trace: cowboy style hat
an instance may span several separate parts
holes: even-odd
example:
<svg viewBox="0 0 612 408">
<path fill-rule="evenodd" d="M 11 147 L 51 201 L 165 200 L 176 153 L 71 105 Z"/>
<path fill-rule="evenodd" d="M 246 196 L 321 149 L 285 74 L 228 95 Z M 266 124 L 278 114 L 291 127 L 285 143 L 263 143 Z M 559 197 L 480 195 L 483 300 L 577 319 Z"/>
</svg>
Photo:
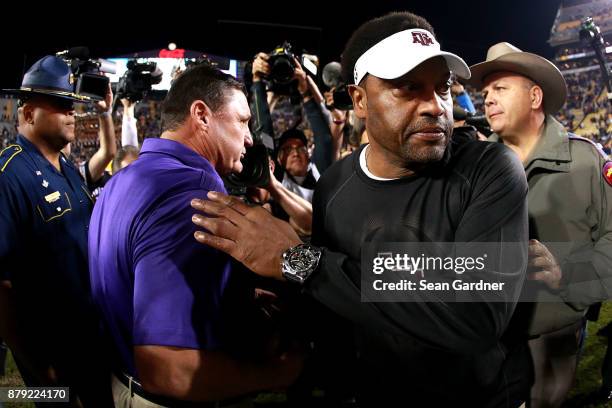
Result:
<svg viewBox="0 0 612 408">
<path fill-rule="evenodd" d="M 544 96 L 543 105 L 546 114 L 555 114 L 564 105 L 567 95 L 567 85 L 559 69 L 552 63 L 546 59 L 535 54 L 522 51 L 518 48 L 506 42 L 501 42 L 490 47 L 487 53 L 486 61 L 470 66 L 472 76 L 468 83 L 480 89 L 484 88 L 484 79 L 490 74 L 501 71 L 508 71 L 522 75 L 530 79 L 542 88 Z"/>
<path fill-rule="evenodd" d="M 81 95 L 76 94 L 74 88 L 74 79 L 70 68 L 65 61 L 55 56 L 48 55 L 37 61 L 32 66 L 24 75 L 20 89 L 2 89 L 4 93 L 16 95 L 19 97 L 26 97 L 29 95 L 39 94 L 81 102 L 85 103 L 91 101 L 91 98 Z"/>
</svg>

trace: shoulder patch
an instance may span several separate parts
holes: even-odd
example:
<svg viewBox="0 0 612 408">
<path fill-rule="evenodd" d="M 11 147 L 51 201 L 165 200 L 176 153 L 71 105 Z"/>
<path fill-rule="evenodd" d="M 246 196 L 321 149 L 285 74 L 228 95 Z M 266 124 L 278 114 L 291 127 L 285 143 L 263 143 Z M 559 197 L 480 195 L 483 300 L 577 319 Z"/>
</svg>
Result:
<svg viewBox="0 0 612 408">
<path fill-rule="evenodd" d="M 3 149 L 0 153 L 0 173 L 5 171 L 6 168 L 12 159 L 24 150 L 22 148 L 20 145 L 14 144 L 15 145 L 10 145 Z"/>
<path fill-rule="evenodd" d="M 602 172 L 603 177 L 610 186 L 612 186 L 612 161 L 609 161 L 605 163 L 603 167 Z"/>
<path fill-rule="evenodd" d="M 571 140 L 575 140 L 585 142 L 591 144 L 599 153 L 604 159 L 604 160 L 608 160 L 609 159 L 608 155 L 604 152 L 602 147 L 600 144 L 596 143 L 589 139 L 570 133 L 568 133 L 569 139 Z"/>
</svg>

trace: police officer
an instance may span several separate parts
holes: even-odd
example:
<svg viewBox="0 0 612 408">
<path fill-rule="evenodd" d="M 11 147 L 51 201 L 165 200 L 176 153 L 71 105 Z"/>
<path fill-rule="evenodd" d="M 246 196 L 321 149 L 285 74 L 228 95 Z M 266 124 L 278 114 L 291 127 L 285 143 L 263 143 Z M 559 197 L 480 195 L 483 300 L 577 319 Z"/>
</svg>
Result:
<svg viewBox="0 0 612 408">
<path fill-rule="evenodd" d="M 507 43 L 499 43 L 489 48 L 486 61 L 472 66 L 472 83 L 483 90 L 486 117 L 495 133 L 488 140 L 505 144 L 515 151 L 523 163 L 529 184 L 528 203 L 530 226 L 530 256 L 528 276 L 531 280 L 523 291 L 526 300 L 536 302 L 516 308 L 513 330 L 527 330 L 536 380 L 531 391 L 531 407 L 559 407 L 573 383 L 580 343 L 584 330 L 584 317 L 589 305 L 607 299 L 612 291 L 612 165 L 605 154 L 591 141 L 568 133 L 553 116 L 565 102 L 567 90 L 563 76 L 551 62 L 539 56 L 525 52 Z"/>
<path fill-rule="evenodd" d="M 14 354 L 25 382 L 29 386 L 70 386 L 70 398 L 74 406 L 111 406 L 109 382 L 110 375 L 104 364 L 104 350 L 101 346 L 98 323 L 92 308 L 87 261 L 87 231 L 93 204 L 90 194 L 76 167 L 60 151 L 75 138 L 75 103 L 89 102 L 88 98 L 75 94 L 70 68 L 64 61 L 54 56 L 46 56 L 35 63 L 25 74 L 20 89 L 6 90 L 19 97 L 19 133 L 16 142 L 0 152 L 0 320 L 0 337 L 4 338 Z"/>
</svg>

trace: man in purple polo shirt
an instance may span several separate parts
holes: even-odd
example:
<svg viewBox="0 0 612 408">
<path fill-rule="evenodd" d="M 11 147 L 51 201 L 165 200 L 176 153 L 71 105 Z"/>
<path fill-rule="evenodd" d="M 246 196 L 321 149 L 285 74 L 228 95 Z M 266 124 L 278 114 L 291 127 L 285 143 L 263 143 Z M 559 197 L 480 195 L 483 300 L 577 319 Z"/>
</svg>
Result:
<svg viewBox="0 0 612 408">
<path fill-rule="evenodd" d="M 248 123 L 251 115 L 242 84 L 208 65 L 200 65 L 189 69 L 176 79 L 165 100 L 162 111 L 162 134 L 160 139 L 145 139 L 139 159 L 113 177 L 104 190 L 93 212 L 89 234 L 89 260 L 93 297 L 102 315 L 105 326 L 113 341 L 116 359 L 113 391 L 116 407 L 173 406 L 178 401 L 221 401 L 259 390 L 286 386 L 296 378 L 301 367 L 301 359 L 295 352 L 268 358 L 263 364 L 237 359 L 227 352 L 227 331 L 232 322 L 225 321 L 227 300 L 235 283 L 248 277 L 232 269 L 230 258 L 217 250 L 198 244 L 193 238 L 192 210 L 189 204 L 193 197 L 205 198 L 208 191 L 225 191 L 220 175 L 242 170 L 241 158 L 252 143 Z M 233 292 L 230 307 L 239 308 L 248 304 L 248 289 L 242 299 Z"/>
</svg>

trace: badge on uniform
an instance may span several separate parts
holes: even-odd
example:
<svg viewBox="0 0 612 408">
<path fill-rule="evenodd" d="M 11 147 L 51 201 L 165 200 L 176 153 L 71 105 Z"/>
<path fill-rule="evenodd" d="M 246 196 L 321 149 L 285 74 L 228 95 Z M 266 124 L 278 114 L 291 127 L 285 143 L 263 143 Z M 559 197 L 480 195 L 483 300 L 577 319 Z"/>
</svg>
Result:
<svg viewBox="0 0 612 408">
<path fill-rule="evenodd" d="M 52 203 L 58 200 L 61 196 L 60 192 L 59 191 L 55 191 L 54 193 L 49 194 L 44 197 L 45 199 L 48 203 Z"/>
<path fill-rule="evenodd" d="M 612 161 L 609 161 L 604 164 L 602 172 L 604 178 L 609 185 L 612 186 Z"/>
<path fill-rule="evenodd" d="M 48 181 L 44 180 L 43 179 L 42 186 L 45 188 L 47 188 L 49 184 Z"/>
</svg>

